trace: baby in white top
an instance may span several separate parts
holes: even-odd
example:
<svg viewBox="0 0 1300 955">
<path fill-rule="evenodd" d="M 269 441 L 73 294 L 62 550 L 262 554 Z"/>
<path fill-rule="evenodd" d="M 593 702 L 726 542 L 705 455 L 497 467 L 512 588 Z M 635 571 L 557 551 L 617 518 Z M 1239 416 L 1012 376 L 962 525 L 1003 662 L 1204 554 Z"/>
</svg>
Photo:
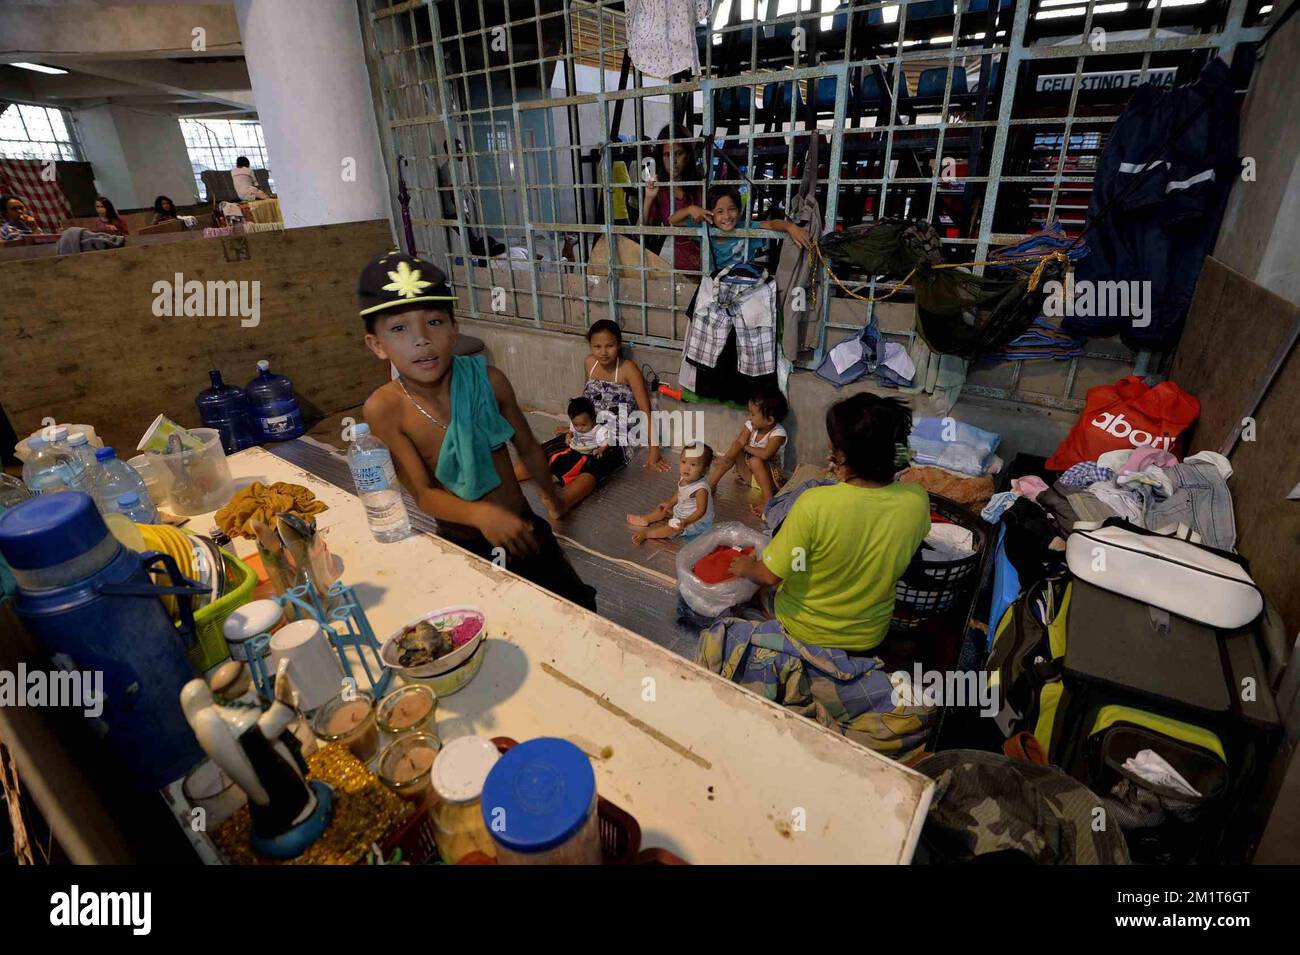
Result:
<svg viewBox="0 0 1300 955">
<path fill-rule="evenodd" d="M 661 503 L 653 510 L 645 515 L 629 514 L 626 519 L 630 525 L 643 529 L 633 534 L 633 544 L 641 545 L 645 540 L 680 537 L 684 540 L 698 536 L 712 527 L 714 515 L 712 489 L 706 477 L 713 458 L 713 451 L 707 444 L 697 443 L 683 449 L 680 457 L 678 486 L 674 496 Z"/>
<path fill-rule="evenodd" d="M 753 508 L 756 513 L 761 513 L 762 508 L 774 495 L 784 481 L 781 465 L 788 436 L 780 422 L 788 414 L 788 404 L 784 396 L 777 392 L 770 395 L 764 394 L 748 400 L 749 418 L 726 454 L 714 469 L 709 479 L 710 487 L 715 491 L 724 474 L 734 466 L 737 480 L 752 486 L 761 497 L 761 503 L 755 500 Z"/>
</svg>

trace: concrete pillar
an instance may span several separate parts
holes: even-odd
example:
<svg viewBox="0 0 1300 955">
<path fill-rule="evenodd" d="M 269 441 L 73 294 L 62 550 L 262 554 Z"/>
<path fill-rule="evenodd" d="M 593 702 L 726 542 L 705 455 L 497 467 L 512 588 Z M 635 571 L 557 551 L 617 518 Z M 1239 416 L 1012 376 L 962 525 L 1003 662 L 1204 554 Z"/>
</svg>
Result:
<svg viewBox="0 0 1300 955">
<path fill-rule="evenodd" d="M 384 167 L 365 60 L 357 6 L 354 0 L 234 0 L 244 53 L 286 228 L 389 218 L 388 180 Z"/>
<path fill-rule="evenodd" d="M 91 163 L 97 188 L 114 202 L 119 210 L 138 209 L 152 206 L 155 197 L 161 194 L 170 196 L 177 205 L 188 205 L 196 201 L 197 190 L 183 135 L 176 116 L 148 113 L 140 110 L 107 105 L 74 112 L 74 119 L 87 161 Z"/>
</svg>

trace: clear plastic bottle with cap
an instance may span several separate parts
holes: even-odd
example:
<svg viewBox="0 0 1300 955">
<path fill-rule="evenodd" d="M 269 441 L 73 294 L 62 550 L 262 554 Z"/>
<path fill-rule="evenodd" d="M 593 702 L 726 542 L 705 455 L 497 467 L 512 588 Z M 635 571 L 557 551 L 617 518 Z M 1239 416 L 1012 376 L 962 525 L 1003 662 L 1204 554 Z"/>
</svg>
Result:
<svg viewBox="0 0 1300 955">
<path fill-rule="evenodd" d="M 114 510 L 129 518 L 134 522 L 143 524 L 156 523 L 157 515 L 147 500 L 142 501 L 138 493 L 132 491 L 120 494 L 114 503 Z"/>
<path fill-rule="evenodd" d="M 432 766 L 432 783 L 435 802 L 433 813 L 435 840 L 444 863 L 454 864 L 476 850 L 494 859 L 498 850 L 484 822 L 481 803 L 484 782 L 501 755 L 490 740 L 474 735 L 451 740 L 439 752 Z"/>
<path fill-rule="evenodd" d="M 357 494 L 362 500 L 372 534 L 377 542 L 388 543 L 411 536 L 411 524 L 388 447 L 371 433 L 368 424 L 358 423 L 353 426 L 347 457 Z"/>
<path fill-rule="evenodd" d="M 23 481 L 32 493 L 38 495 L 70 491 L 75 490 L 84 471 L 77 467 L 76 458 L 66 448 L 61 448 L 46 439 L 45 435 L 35 434 L 28 438 L 29 455 L 23 466 Z"/>
<path fill-rule="evenodd" d="M 98 463 L 95 457 L 95 448 L 90 444 L 88 435 L 84 432 L 79 431 L 68 434 L 67 446 L 82 464 L 84 471 L 76 489 L 85 491 L 89 493 L 93 490 L 98 470 Z"/>
<path fill-rule="evenodd" d="M 245 389 L 251 404 L 254 418 L 260 430 L 263 439 L 269 441 L 281 441 L 293 439 L 304 433 L 305 427 L 292 382 L 288 377 L 270 372 L 268 360 L 257 361 L 258 375 L 250 381 Z"/>
<path fill-rule="evenodd" d="M 134 494 L 138 499 L 135 513 L 141 516 L 132 518 L 140 523 L 159 523 L 158 513 L 149 495 L 144 481 L 136 471 L 117 457 L 114 448 L 109 447 L 96 450 L 95 454 L 99 467 L 94 487 L 94 496 L 102 514 L 122 512 L 119 500 L 123 495 Z"/>
</svg>

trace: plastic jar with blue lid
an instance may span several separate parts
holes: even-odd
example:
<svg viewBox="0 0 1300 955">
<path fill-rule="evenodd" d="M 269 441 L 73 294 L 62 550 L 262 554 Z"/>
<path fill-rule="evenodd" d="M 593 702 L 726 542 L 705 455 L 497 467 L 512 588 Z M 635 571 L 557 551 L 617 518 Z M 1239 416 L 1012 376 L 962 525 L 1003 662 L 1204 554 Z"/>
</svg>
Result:
<svg viewBox="0 0 1300 955">
<path fill-rule="evenodd" d="M 589 759 L 576 745 L 559 738 L 540 738 L 519 744 L 506 752 L 492 768 L 483 785 L 481 805 L 484 822 L 498 848 L 499 864 L 600 864 L 602 860 L 594 773 Z"/>
</svg>

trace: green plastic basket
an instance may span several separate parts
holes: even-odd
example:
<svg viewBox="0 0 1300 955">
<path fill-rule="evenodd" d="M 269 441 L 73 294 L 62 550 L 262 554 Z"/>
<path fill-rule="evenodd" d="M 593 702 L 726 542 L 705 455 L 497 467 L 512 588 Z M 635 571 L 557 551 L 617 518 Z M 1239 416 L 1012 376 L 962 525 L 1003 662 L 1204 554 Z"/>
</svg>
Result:
<svg viewBox="0 0 1300 955">
<path fill-rule="evenodd" d="M 196 646 L 189 651 L 190 661 L 202 673 L 230 658 L 229 648 L 223 634 L 223 625 L 228 616 L 241 606 L 249 602 L 258 581 L 254 570 L 229 552 L 222 550 L 229 579 L 233 585 L 226 594 L 195 612 Z"/>
</svg>

